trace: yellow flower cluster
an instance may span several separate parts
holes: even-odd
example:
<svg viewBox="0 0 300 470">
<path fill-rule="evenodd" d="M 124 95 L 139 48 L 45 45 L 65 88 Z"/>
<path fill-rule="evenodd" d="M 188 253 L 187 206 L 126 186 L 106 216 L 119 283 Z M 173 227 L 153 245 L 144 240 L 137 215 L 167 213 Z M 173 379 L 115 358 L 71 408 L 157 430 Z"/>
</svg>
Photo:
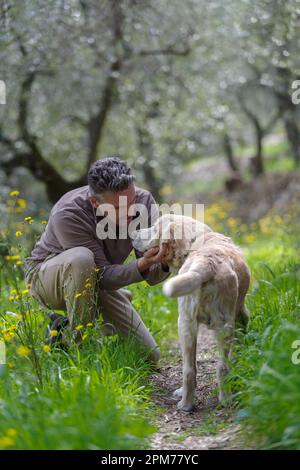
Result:
<svg viewBox="0 0 300 470">
<path fill-rule="evenodd" d="M 21 198 L 16 198 L 14 199 L 8 199 L 6 202 L 8 209 L 9 212 L 18 213 L 22 212 L 26 209 L 27 205 L 27 201 Z"/>
<path fill-rule="evenodd" d="M 15 445 L 17 433 L 17 430 L 13 428 L 8 428 L 5 432 L 4 436 L 1 436 L 0 439 L 0 447 L 4 448 L 9 447 L 11 447 Z"/>
<path fill-rule="evenodd" d="M 20 255 L 6 255 L 5 258 L 7 260 L 18 260 L 20 259 Z"/>
<path fill-rule="evenodd" d="M 20 295 L 18 291 L 15 289 L 14 289 L 10 291 L 9 300 L 12 301 L 20 299 Z"/>
<path fill-rule="evenodd" d="M 5 328 L 1 330 L 1 333 L 5 342 L 10 342 L 13 338 L 15 335 L 15 330 L 17 329 L 16 325 L 12 325 L 10 326 Z"/>
<path fill-rule="evenodd" d="M 23 219 L 28 222 L 28 223 L 30 226 L 33 222 L 33 220 L 31 216 L 28 216 Z"/>
<path fill-rule="evenodd" d="M 27 357 L 29 356 L 31 351 L 30 350 L 27 346 L 22 345 L 17 348 L 17 354 L 22 357 Z"/>
</svg>

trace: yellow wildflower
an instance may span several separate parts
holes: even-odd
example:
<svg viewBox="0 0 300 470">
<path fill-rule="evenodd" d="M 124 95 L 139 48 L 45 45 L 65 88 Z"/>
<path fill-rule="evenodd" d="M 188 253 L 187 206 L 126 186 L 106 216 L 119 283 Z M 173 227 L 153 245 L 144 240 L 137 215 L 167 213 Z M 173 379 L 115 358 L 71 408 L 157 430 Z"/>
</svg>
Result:
<svg viewBox="0 0 300 470">
<path fill-rule="evenodd" d="M 13 428 L 8 428 L 5 432 L 6 435 L 11 437 L 15 437 L 17 434 L 17 430 Z"/>
<path fill-rule="evenodd" d="M 51 330 L 50 334 L 52 337 L 56 337 L 58 335 L 58 331 L 56 330 Z"/>
<path fill-rule="evenodd" d="M 2 447 L 6 447 L 13 446 L 15 444 L 15 440 L 8 436 L 3 436 L 5 437 L 0 437 L 0 446 Z"/>
<path fill-rule="evenodd" d="M 75 293 L 75 298 L 80 298 L 78 297 L 82 296 L 82 293 L 77 293 L 76 295 Z"/>
<path fill-rule="evenodd" d="M 15 330 L 17 328 L 16 325 L 13 325 L 9 327 L 2 330 L 2 334 L 5 334 L 12 331 L 13 330 Z"/>
<path fill-rule="evenodd" d="M 22 265 L 25 263 L 22 261 L 18 261 L 17 260 L 16 265 Z"/>
<path fill-rule="evenodd" d="M 48 345 L 44 345 L 43 347 L 43 351 L 47 353 L 48 353 L 52 350 L 51 349 Z"/>
<path fill-rule="evenodd" d="M 27 357 L 30 353 L 30 349 L 28 347 L 21 345 L 23 346 L 19 346 L 17 350 L 17 354 L 22 357 Z"/>
<path fill-rule="evenodd" d="M 78 325 L 78 326 L 74 328 L 78 331 L 82 329 L 83 328 L 85 327 L 82 325 Z"/>
<path fill-rule="evenodd" d="M 15 235 L 17 236 L 15 237 L 20 237 L 24 234 L 20 231 L 16 231 Z"/>
<path fill-rule="evenodd" d="M 82 338 L 83 342 L 88 336 L 88 335 L 89 334 L 85 333 Z"/>
<path fill-rule="evenodd" d="M 4 336 L 4 338 L 5 342 L 9 342 L 13 339 L 14 335 L 13 333 L 9 332 L 10 333 L 6 333 Z"/>
<path fill-rule="evenodd" d="M 40 222 L 42 223 L 41 224 L 45 225 L 49 222 L 48 221 L 44 220 Z"/>
<path fill-rule="evenodd" d="M 12 191 L 8 194 L 13 197 L 16 196 L 17 196 L 21 193 L 19 191 L 15 190 L 13 191 Z"/>
<path fill-rule="evenodd" d="M 8 255 L 4 257 L 6 258 L 4 259 L 9 260 L 17 260 L 21 257 L 18 255 Z"/>
<path fill-rule="evenodd" d="M 93 323 L 89 322 L 89 324 L 88 322 L 86 326 L 91 327 L 93 327 Z"/>
<path fill-rule="evenodd" d="M 9 299 L 10 301 L 17 300 L 21 297 L 18 295 L 12 295 L 14 296 L 10 296 Z"/>
<path fill-rule="evenodd" d="M 25 295 L 29 293 L 29 290 L 28 289 L 24 289 L 22 292 L 23 295 Z"/>
<path fill-rule="evenodd" d="M 33 219 L 32 218 L 31 216 L 28 216 L 24 218 L 25 221 L 29 221 Z"/>
<path fill-rule="evenodd" d="M 20 212 L 27 207 L 27 203 L 24 199 L 20 198 L 19 197 L 16 201 L 18 206 L 16 209 L 17 212 Z"/>
</svg>

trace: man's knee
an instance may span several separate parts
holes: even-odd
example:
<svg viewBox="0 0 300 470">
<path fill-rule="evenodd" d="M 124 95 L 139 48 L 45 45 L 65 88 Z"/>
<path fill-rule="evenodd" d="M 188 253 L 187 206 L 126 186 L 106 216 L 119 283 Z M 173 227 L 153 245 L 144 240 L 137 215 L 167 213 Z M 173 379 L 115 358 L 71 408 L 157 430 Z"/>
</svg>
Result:
<svg viewBox="0 0 300 470">
<path fill-rule="evenodd" d="M 95 265 L 94 256 L 91 250 L 85 247 L 77 247 L 73 249 L 68 253 L 68 258 L 66 261 L 67 266 L 71 267 L 73 272 L 75 272 L 77 276 L 81 274 L 85 275 L 88 273 L 95 273 Z"/>
<path fill-rule="evenodd" d="M 85 285 L 91 287 L 94 285 L 96 277 L 94 256 L 91 250 L 87 248 L 83 247 L 76 247 L 76 248 L 69 250 L 68 257 L 65 261 L 64 265 L 65 269 L 65 276 L 69 276 L 75 281 L 75 285 L 80 289 L 85 287 Z"/>
<path fill-rule="evenodd" d="M 89 249 L 85 247 L 77 247 L 73 249 L 73 252 L 69 261 L 73 266 L 80 267 L 85 267 L 83 268 L 89 267 L 93 268 L 95 264 L 93 252 Z"/>
</svg>

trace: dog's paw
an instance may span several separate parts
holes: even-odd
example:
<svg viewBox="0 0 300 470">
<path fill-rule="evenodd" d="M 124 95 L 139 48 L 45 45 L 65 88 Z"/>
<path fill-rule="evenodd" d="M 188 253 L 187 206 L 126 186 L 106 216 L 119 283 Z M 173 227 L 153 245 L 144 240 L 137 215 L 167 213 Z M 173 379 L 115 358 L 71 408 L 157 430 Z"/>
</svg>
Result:
<svg viewBox="0 0 300 470">
<path fill-rule="evenodd" d="M 184 400 L 182 400 L 177 404 L 177 408 L 181 410 L 186 412 L 190 412 L 193 411 L 194 407 L 194 403 L 187 403 L 182 401 Z"/>
<path fill-rule="evenodd" d="M 175 398 L 179 398 L 178 399 L 182 398 L 182 392 L 183 394 L 182 387 L 181 387 L 177 389 L 173 392 L 173 397 Z"/>
</svg>

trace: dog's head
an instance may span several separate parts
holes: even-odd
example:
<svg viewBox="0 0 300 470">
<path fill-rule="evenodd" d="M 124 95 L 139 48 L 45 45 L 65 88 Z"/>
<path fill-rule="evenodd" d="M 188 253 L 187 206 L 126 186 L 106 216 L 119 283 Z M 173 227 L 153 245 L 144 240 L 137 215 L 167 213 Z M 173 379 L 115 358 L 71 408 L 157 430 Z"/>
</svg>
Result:
<svg viewBox="0 0 300 470">
<path fill-rule="evenodd" d="M 171 268 L 177 269 L 180 268 L 188 255 L 195 240 L 200 238 L 205 232 L 210 230 L 208 226 L 190 217 L 172 214 L 166 214 L 159 218 L 152 227 L 132 232 L 131 236 L 133 245 L 136 250 L 140 252 L 144 252 L 150 248 L 159 247 L 164 243 L 168 245 L 168 254 L 165 260 Z"/>
</svg>

